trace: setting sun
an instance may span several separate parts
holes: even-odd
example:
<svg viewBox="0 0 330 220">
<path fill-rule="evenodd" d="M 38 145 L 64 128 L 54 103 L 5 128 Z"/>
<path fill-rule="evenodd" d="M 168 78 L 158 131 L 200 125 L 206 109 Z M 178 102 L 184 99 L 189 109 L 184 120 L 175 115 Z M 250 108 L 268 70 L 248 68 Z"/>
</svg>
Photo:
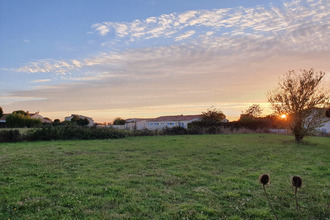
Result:
<svg viewBox="0 0 330 220">
<path fill-rule="evenodd" d="M 283 114 L 279 117 L 282 119 L 286 119 L 288 117 L 284 114 Z"/>
</svg>

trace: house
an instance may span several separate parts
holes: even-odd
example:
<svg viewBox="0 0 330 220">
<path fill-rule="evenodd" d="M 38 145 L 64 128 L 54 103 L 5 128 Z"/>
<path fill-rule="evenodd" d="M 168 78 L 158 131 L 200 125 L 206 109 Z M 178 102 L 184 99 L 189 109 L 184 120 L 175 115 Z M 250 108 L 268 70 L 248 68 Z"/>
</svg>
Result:
<svg viewBox="0 0 330 220">
<path fill-rule="evenodd" d="M 201 119 L 201 115 L 179 115 L 175 116 L 162 116 L 157 118 L 141 119 L 137 118 L 133 119 L 127 119 L 125 125 L 125 129 L 132 130 L 140 130 L 144 129 L 153 130 L 161 130 L 165 128 L 179 127 L 188 128 L 188 124 L 192 122 L 197 121 Z"/>
<path fill-rule="evenodd" d="M 330 118 L 326 116 L 327 108 L 314 108 L 312 114 L 311 113 L 310 118 L 313 119 L 314 115 L 317 118 L 321 116 L 322 117 L 321 119 L 323 122 L 321 126 L 316 128 L 317 131 L 323 134 L 330 134 Z M 313 124 L 313 121 L 309 119 L 307 121 L 308 123 L 312 122 Z"/>
<path fill-rule="evenodd" d="M 11 114 L 3 114 L 3 115 L 0 119 L 0 128 L 5 128 L 6 126 L 6 118 Z"/>
<path fill-rule="evenodd" d="M 140 130 L 147 129 L 146 124 L 147 124 L 147 120 L 150 120 L 148 119 L 142 119 L 138 118 L 135 118 L 131 119 L 126 119 L 125 125 L 125 129 L 128 130 Z"/>
<path fill-rule="evenodd" d="M 320 112 L 321 110 L 324 115 L 325 119 L 325 123 L 321 126 L 318 128 L 317 129 L 320 133 L 325 134 L 330 134 L 330 118 L 328 114 L 329 114 L 330 110 L 330 108 L 322 108 L 324 109 L 319 109 Z"/>
<path fill-rule="evenodd" d="M 95 124 L 93 119 L 89 117 L 84 116 L 75 114 L 70 115 L 72 116 L 65 117 L 65 121 L 71 121 L 71 119 L 75 116 L 77 116 L 81 119 L 87 119 L 89 123 L 87 126 L 90 127 L 94 126 L 94 124 Z"/>
<path fill-rule="evenodd" d="M 46 117 L 43 117 L 43 116 L 38 113 L 40 112 L 31 113 L 30 114 L 28 110 L 27 113 L 28 114 L 29 114 L 32 120 L 33 119 L 37 119 L 41 120 L 42 123 L 52 123 L 52 120 Z"/>
</svg>

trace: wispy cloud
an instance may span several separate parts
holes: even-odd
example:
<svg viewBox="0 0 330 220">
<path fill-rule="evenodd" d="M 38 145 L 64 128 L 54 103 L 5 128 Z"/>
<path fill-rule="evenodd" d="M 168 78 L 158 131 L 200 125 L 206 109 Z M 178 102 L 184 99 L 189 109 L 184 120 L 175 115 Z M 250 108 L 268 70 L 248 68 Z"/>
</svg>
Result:
<svg viewBox="0 0 330 220">
<path fill-rule="evenodd" d="M 196 33 L 197 32 L 193 30 L 189 30 L 191 31 L 188 31 L 181 35 L 175 38 L 175 41 L 180 41 L 186 39 L 190 37 Z"/>
<path fill-rule="evenodd" d="M 33 83 L 40 83 L 49 82 L 52 80 L 50 79 L 40 79 L 31 81 Z"/>
<path fill-rule="evenodd" d="M 237 34 L 237 30 L 244 34 L 269 35 L 279 35 L 283 30 L 290 31 L 294 31 L 297 27 L 303 23 L 313 24 L 317 22 L 325 25 L 329 25 L 329 11 L 330 3 L 324 0 L 306 1 L 298 1 L 285 2 L 282 7 L 278 8 L 274 7 L 266 8 L 261 6 L 254 8 L 231 8 L 225 9 L 203 10 L 188 11 L 183 13 L 178 13 L 164 14 L 158 17 L 151 17 L 144 20 L 135 20 L 131 22 L 103 22 L 92 25 L 92 28 L 101 35 L 104 36 L 112 30 L 118 38 L 127 38 L 132 41 L 142 39 L 147 39 L 163 37 L 167 38 L 172 36 L 175 41 L 185 33 L 194 31 L 197 32 L 196 37 L 207 32 L 216 32 L 220 35 L 225 35 Z"/>
<path fill-rule="evenodd" d="M 284 50 L 294 52 L 304 52 L 329 51 L 330 47 L 329 37 L 330 33 L 330 20 L 329 1 L 313 0 L 308 1 L 296 0 L 287 3 L 277 8 L 272 6 L 267 9 L 263 7 L 251 8 L 238 8 L 190 11 L 180 13 L 165 14 L 158 17 L 151 17 L 144 20 L 135 20 L 131 22 L 104 22 L 95 24 L 91 27 L 104 36 L 112 30 L 117 35 L 116 44 L 126 44 L 124 39 L 121 43 L 120 38 L 134 40 L 141 39 L 146 40 L 158 37 L 173 37 L 173 40 L 178 42 L 189 41 L 191 47 L 200 48 L 205 51 L 212 50 L 228 55 L 237 52 L 242 53 L 247 52 L 255 54 L 262 50 L 270 54 Z M 50 73 L 62 78 L 85 77 L 89 75 L 99 75 L 99 72 L 108 72 L 112 75 L 122 73 L 124 67 L 134 59 L 131 54 L 135 54 L 134 50 L 127 49 L 126 51 L 119 52 L 103 53 L 82 59 L 61 60 L 45 59 L 36 61 L 15 69 L 9 69 L 12 71 L 32 73 Z M 174 46 L 170 46 L 165 50 L 173 50 Z M 147 56 L 142 54 L 138 59 L 143 59 Z M 157 47 L 150 48 L 157 51 Z"/>
</svg>

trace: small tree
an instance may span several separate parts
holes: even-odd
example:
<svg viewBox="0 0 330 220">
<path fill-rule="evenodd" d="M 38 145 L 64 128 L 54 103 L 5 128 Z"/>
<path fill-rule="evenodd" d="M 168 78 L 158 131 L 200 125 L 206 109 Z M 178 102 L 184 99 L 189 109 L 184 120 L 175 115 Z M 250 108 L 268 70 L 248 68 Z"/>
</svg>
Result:
<svg viewBox="0 0 330 220">
<path fill-rule="evenodd" d="M 226 119 L 226 117 L 224 113 L 219 109 L 217 109 L 213 107 L 212 107 L 208 109 L 207 110 L 206 112 L 202 112 L 201 118 L 203 119 L 201 120 L 204 124 L 208 126 L 212 126 L 217 124 L 223 122 L 224 119 Z"/>
<path fill-rule="evenodd" d="M 113 124 L 114 125 L 125 125 L 126 121 L 123 119 L 119 117 L 118 117 L 114 119 Z"/>
<path fill-rule="evenodd" d="M 0 119 L 3 115 L 3 110 L 1 106 L 0 109 Z"/>
<path fill-rule="evenodd" d="M 263 110 L 261 109 L 260 105 L 256 104 L 252 104 L 254 105 L 249 106 L 247 110 L 241 115 L 243 115 L 255 118 L 257 118 L 261 116 Z"/>
<path fill-rule="evenodd" d="M 6 125 L 11 128 L 30 127 L 36 127 L 42 124 L 40 119 L 32 119 L 28 114 L 23 111 L 14 111 L 13 113 L 9 115 L 6 119 Z"/>
<path fill-rule="evenodd" d="M 80 126 L 84 126 L 83 127 L 88 125 L 89 123 L 89 122 L 86 118 L 82 118 L 77 115 L 73 115 L 72 120 L 71 118 L 71 122 L 75 123 Z"/>
<path fill-rule="evenodd" d="M 19 114 L 29 117 L 31 116 L 26 112 L 22 110 L 15 110 L 17 111 L 13 111 L 12 114 Z"/>
<path fill-rule="evenodd" d="M 59 124 L 60 123 L 61 123 L 59 119 L 55 119 L 54 122 L 55 123 Z"/>
<path fill-rule="evenodd" d="M 285 74 L 283 79 L 278 83 L 278 87 L 273 90 L 268 92 L 268 100 L 277 114 L 282 114 L 284 113 L 289 115 L 289 120 L 290 128 L 295 137 L 296 142 L 300 143 L 306 135 L 312 134 L 314 131 L 324 123 L 326 119 L 323 114 L 315 109 L 319 107 L 324 107 L 325 104 L 329 102 L 329 95 L 319 89 L 320 82 L 324 78 L 325 74 L 324 72 L 317 72 L 312 69 L 308 70 L 301 70 L 299 75 L 292 70 Z"/>
</svg>

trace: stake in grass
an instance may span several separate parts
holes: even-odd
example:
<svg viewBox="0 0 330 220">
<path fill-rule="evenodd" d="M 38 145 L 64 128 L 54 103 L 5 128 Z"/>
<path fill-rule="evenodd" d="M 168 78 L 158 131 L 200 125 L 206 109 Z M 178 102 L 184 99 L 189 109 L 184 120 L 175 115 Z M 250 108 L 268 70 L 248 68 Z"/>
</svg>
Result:
<svg viewBox="0 0 330 220">
<path fill-rule="evenodd" d="M 269 197 L 267 193 L 266 188 L 265 186 L 270 183 L 270 178 L 268 174 L 264 174 L 260 176 L 259 181 L 263 186 L 263 189 L 269 205 L 276 219 L 277 220 L 278 220 L 277 216 L 271 204 Z"/>
<path fill-rule="evenodd" d="M 298 198 L 297 191 L 298 193 L 298 188 L 301 188 L 302 184 L 302 178 L 298 176 L 293 176 L 292 179 L 292 186 L 296 187 L 295 188 L 295 195 L 296 205 L 296 209 L 298 216 L 298 220 L 300 219 L 300 211 L 298 202 Z"/>
</svg>

